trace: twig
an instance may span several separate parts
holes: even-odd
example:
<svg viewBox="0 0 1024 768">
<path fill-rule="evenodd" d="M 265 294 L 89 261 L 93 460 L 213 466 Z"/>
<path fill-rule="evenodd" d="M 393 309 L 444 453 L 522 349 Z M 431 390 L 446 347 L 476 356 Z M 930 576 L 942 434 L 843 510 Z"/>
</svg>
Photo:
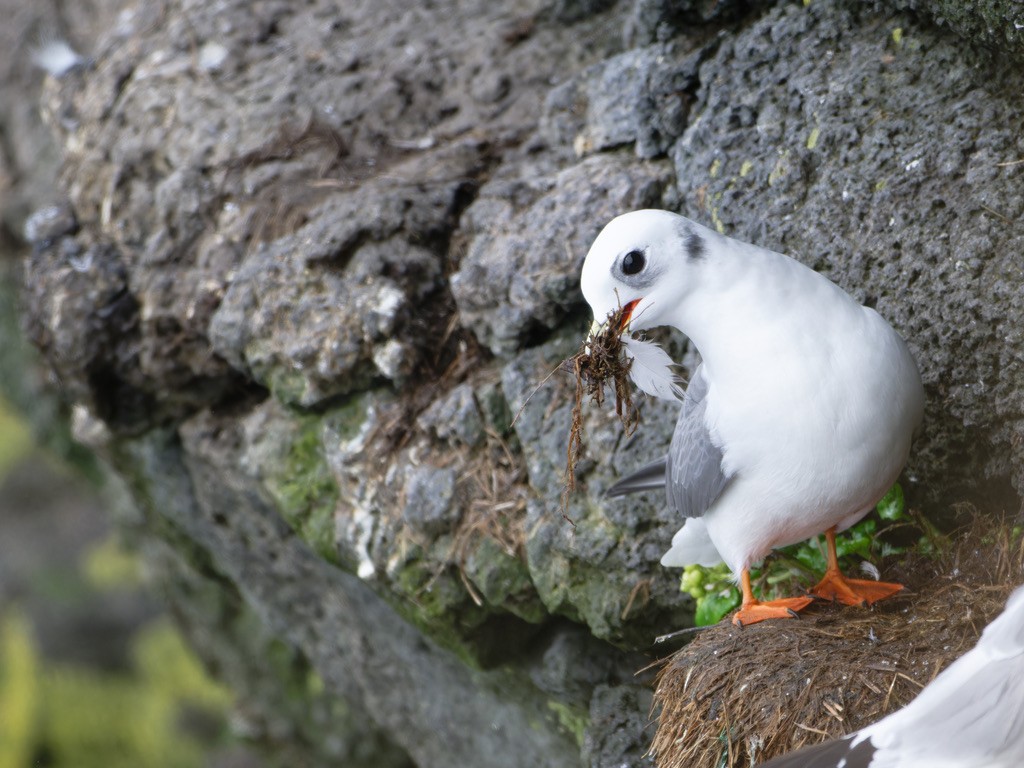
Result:
<svg viewBox="0 0 1024 768">
<path fill-rule="evenodd" d="M 713 628 L 716 625 L 709 625 L 705 626 L 698 626 L 677 630 L 671 633 L 655 637 L 654 644 L 656 645 L 686 634 L 692 634 Z"/>
</svg>

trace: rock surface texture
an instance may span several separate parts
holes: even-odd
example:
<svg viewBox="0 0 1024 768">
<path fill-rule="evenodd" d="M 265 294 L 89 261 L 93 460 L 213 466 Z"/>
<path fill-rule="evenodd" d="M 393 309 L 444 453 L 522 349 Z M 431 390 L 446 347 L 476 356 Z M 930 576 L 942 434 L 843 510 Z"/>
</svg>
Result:
<svg viewBox="0 0 1024 768">
<path fill-rule="evenodd" d="M 658 499 L 604 502 L 600 495 L 617 477 L 664 451 L 675 417 L 668 405 L 644 401 L 642 429 L 625 439 L 611 410 L 585 409 L 588 457 L 576 467 L 581 490 L 560 508 L 572 382 L 552 370 L 577 348 L 588 322 L 577 279 L 589 243 L 608 219 L 629 209 L 667 206 L 728 234 L 801 257 L 880 312 L 909 340 L 927 385 L 928 413 L 905 483 L 912 500 L 938 515 L 962 500 L 1017 507 L 1024 484 L 1024 61 L 1017 4 L 995 2 L 871 4 L 820 0 L 809 3 L 525 0 L 410 4 L 394 0 L 168 2 L 95 5 L 111 23 L 65 29 L 88 61 L 59 77 L 25 78 L 4 103 L 39 99 L 62 162 L 32 165 L 29 139 L 56 158 L 23 111 L 4 112 L 0 178 L 15 193 L 5 207 L 4 265 L 26 251 L 20 290 L 23 324 L 74 409 L 77 433 L 104 457 L 144 514 L 140 534 L 168 597 L 201 654 L 266 715 L 265 728 L 293 735 L 317 760 L 349 766 L 612 766 L 649 764 L 647 665 L 654 636 L 688 623 L 692 608 L 658 560 L 677 526 Z M 675 358 L 693 361 L 684 339 L 669 340 Z M 27 65 L 27 41 L 4 53 Z"/>
</svg>

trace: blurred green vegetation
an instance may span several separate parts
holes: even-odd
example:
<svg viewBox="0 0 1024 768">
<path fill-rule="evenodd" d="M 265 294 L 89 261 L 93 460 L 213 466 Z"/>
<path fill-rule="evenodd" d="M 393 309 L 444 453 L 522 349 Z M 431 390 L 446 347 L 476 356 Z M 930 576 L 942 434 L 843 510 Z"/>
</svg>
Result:
<svg viewBox="0 0 1024 768">
<path fill-rule="evenodd" d="M 39 698 L 37 661 L 27 619 L 19 612 L 9 612 L 0 625 L 0 768 L 21 768 L 30 764 L 34 749 Z"/>
<path fill-rule="evenodd" d="M 30 431 L 23 421 L 15 415 L 1 394 L 0 396 L 0 482 L 5 477 L 10 469 L 19 461 L 28 455 L 33 448 L 33 441 Z"/>
<path fill-rule="evenodd" d="M 0 602 L 0 768 L 189 768 L 203 766 L 211 749 L 228 743 L 228 718 L 232 700 L 228 691 L 212 681 L 169 620 L 161 617 L 144 625 L 133 634 L 125 670 L 113 671 L 46 659 L 40 652 L 28 604 Z M 125 550 L 114 535 L 84 553 L 79 566 L 72 565 L 64 584 L 58 585 L 59 599 L 101 600 L 120 591 L 142 588 L 137 557 Z M 43 450 L 35 445 L 29 428 L 0 398 L 0 487 L 13 467 L 26 460 L 49 460 Z M 34 599 L 47 599 L 47 584 L 35 584 Z"/>
<path fill-rule="evenodd" d="M 202 765 L 208 743 L 184 727 L 186 721 L 204 718 L 226 734 L 226 715 L 231 702 L 229 693 L 209 679 L 168 619 L 157 619 L 138 633 L 132 642 L 132 669 L 125 673 L 110 673 L 66 663 L 48 663 L 38 655 L 29 622 L 21 611 L 8 608 L 0 624 L 0 768 L 27 768 L 31 766 L 102 768 L 189 768 Z"/>
</svg>

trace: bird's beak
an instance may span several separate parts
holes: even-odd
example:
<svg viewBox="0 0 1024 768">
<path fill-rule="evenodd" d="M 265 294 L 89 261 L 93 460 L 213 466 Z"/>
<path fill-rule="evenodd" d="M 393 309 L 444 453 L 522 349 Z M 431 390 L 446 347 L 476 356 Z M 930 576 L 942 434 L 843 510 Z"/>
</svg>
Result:
<svg viewBox="0 0 1024 768">
<path fill-rule="evenodd" d="M 620 335 L 628 330 L 629 323 L 631 319 L 633 311 L 639 303 L 641 299 L 636 299 L 627 303 L 622 308 L 622 312 L 617 331 Z M 590 336 L 595 337 L 601 334 L 605 327 L 606 319 L 599 320 L 595 318 L 592 322 L 590 330 Z"/>
<path fill-rule="evenodd" d="M 633 311 L 640 302 L 641 299 L 636 299 L 629 302 L 624 306 L 620 323 L 619 332 L 621 333 L 626 331 L 632 316 Z"/>
</svg>

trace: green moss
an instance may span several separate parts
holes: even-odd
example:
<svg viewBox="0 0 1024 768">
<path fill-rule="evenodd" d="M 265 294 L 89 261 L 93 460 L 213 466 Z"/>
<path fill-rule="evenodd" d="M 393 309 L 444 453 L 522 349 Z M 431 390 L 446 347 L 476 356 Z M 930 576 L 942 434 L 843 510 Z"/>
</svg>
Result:
<svg viewBox="0 0 1024 768">
<path fill-rule="evenodd" d="M 544 608 L 527 608 L 524 600 L 521 613 L 506 605 L 496 608 L 486 602 L 481 606 L 472 599 L 456 567 L 450 566 L 438 572 L 437 562 L 420 559 L 420 554 L 414 554 L 394 572 L 394 589 L 406 599 L 393 604 L 397 611 L 435 642 L 453 652 L 467 665 L 476 669 L 493 666 L 500 656 L 507 653 L 510 632 L 528 634 L 534 630 L 519 622 L 519 618 L 537 622 Z M 504 610 L 510 610 L 517 618 L 513 619 Z"/>
<path fill-rule="evenodd" d="M 467 577 L 480 592 L 481 596 L 489 605 L 507 610 L 529 623 L 540 623 L 548 616 L 547 611 L 536 592 L 526 564 L 518 557 L 511 555 L 493 538 L 483 536 L 466 559 L 464 568 Z"/>
<path fill-rule="evenodd" d="M 159 691 L 166 697 L 175 701 L 215 711 L 224 711 L 231 705 L 231 698 L 226 689 L 209 679 L 199 662 L 184 642 L 180 634 L 167 619 L 159 619 L 140 630 L 133 640 L 132 649 L 133 664 L 147 686 Z"/>
<path fill-rule="evenodd" d="M 645 609 L 645 599 L 636 592 L 640 577 L 620 569 L 609 569 L 603 561 L 611 548 L 608 543 L 622 540 L 627 533 L 612 524 L 597 507 L 588 503 L 571 509 L 570 514 L 576 522 L 574 548 L 569 552 L 550 546 L 552 540 L 536 536 L 526 543 L 530 553 L 529 562 L 534 583 L 548 611 L 587 625 L 596 637 L 623 648 L 640 648 L 649 646 L 651 638 L 657 634 L 666 615 Z"/>
<path fill-rule="evenodd" d="M 511 427 L 513 416 L 499 382 L 490 382 L 481 385 L 474 392 L 486 426 L 503 438 L 515 439 L 515 434 Z"/>
<path fill-rule="evenodd" d="M 413 557 L 395 572 L 395 587 L 415 607 L 413 621 L 434 635 L 461 634 L 458 629 L 469 630 L 479 625 L 486 617 L 487 611 L 473 603 L 453 567 L 448 567 L 438 573 L 438 563 Z"/>
<path fill-rule="evenodd" d="M 932 0 L 927 4 L 918 4 L 918 10 L 927 13 L 971 42 L 993 47 L 1002 55 L 1011 55 L 1019 61 L 1024 60 L 1024 30 L 1018 27 L 1020 20 L 1020 0 L 979 0 L 969 3 L 962 0 Z"/>
<path fill-rule="evenodd" d="M 287 450 L 280 473 L 269 479 L 268 485 L 281 513 L 301 538 L 323 557 L 332 562 L 339 563 L 335 537 L 334 516 L 339 494 L 338 486 L 324 458 L 321 436 L 322 423 L 318 417 L 305 417 L 299 425 L 298 434 Z"/>
<path fill-rule="evenodd" d="M 582 748 L 586 729 L 590 722 L 589 713 L 575 707 L 556 701 L 548 701 L 548 707 L 556 717 L 560 726 L 576 740 L 578 746 Z"/>
<path fill-rule="evenodd" d="M 268 388 L 277 400 L 285 404 L 294 405 L 302 402 L 309 386 L 309 380 L 299 371 L 277 360 L 277 352 L 264 341 L 260 340 L 250 344 L 246 349 L 246 355 L 251 364 L 254 377 Z"/>
<path fill-rule="evenodd" d="M 330 439 L 345 441 L 355 439 L 365 427 L 372 402 L 370 394 L 350 398 L 342 405 L 325 414 L 297 416 L 294 431 L 295 437 L 287 447 L 279 472 L 268 471 L 267 485 L 283 516 L 304 541 L 326 560 L 355 572 L 358 563 L 344 561 L 337 547 L 335 516 L 339 498 L 339 487 L 326 461 L 323 442 L 325 434 L 330 434 Z"/>
<path fill-rule="evenodd" d="M 312 700 L 322 696 L 324 691 L 323 682 L 309 664 L 307 659 L 286 643 L 274 638 L 268 642 L 263 650 L 265 663 L 276 679 L 280 681 L 281 687 L 289 707 L 299 712 Z"/>
<path fill-rule="evenodd" d="M 350 440 L 356 438 L 365 427 L 372 402 L 370 395 L 361 395 L 349 399 L 342 405 L 323 415 L 297 416 L 296 435 L 287 449 L 279 472 L 268 474 L 268 487 L 284 517 L 303 540 L 328 561 L 354 571 L 358 564 L 343 561 L 337 547 L 335 519 L 339 496 L 338 485 L 326 461 L 323 445 L 323 435 L 329 430 L 333 439 Z"/>
<path fill-rule="evenodd" d="M 395 583 L 399 591 L 415 605 L 419 615 L 428 622 L 451 615 L 463 601 L 463 597 L 459 590 L 452 589 L 448 575 L 444 573 L 438 574 L 433 571 L 436 565 L 417 558 L 408 561 L 395 572 Z"/>
<path fill-rule="evenodd" d="M 392 402 L 393 398 L 387 395 L 382 395 L 378 392 L 366 392 L 347 399 L 343 403 L 324 414 L 323 420 L 324 424 L 332 429 L 341 440 L 351 440 L 355 438 L 365 429 L 372 410 L 384 403 Z"/>
<path fill-rule="evenodd" d="M 69 561 L 58 563 L 49 563 L 36 570 L 32 575 L 30 586 L 32 595 L 47 601 L 56 606 L 83 606 L 96 597 L 96 593 L 92 586 L 85 581 L 74 562 Z"/>
</svg>

